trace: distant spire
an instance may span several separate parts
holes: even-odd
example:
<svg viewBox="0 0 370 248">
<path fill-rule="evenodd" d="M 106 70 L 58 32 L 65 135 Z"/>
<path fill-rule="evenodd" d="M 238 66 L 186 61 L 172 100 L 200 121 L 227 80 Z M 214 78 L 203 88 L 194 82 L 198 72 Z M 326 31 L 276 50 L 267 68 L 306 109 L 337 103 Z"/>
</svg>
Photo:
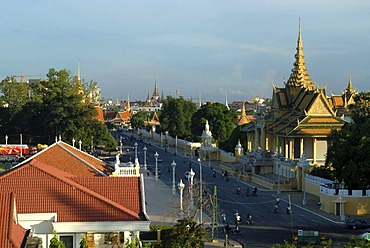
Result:
<svg viewBox="0 0 370 248">
<path fill-rule="evenodd" d="M 153 94 L 153 98 L 157 100 L 159 97 L 158 89 L 158 85 L 157 78 L 155 80 L 155 85 Z"/>
<path fill-rule="evenodd" d="M 353 89 L 351 75 L 351 71 L 349 75 L 349 80 L 347 88 L 347 91 L 351 92 L 355 91 Z"/>
<path fill-rule="evenodd" d="M 131 110 L 130 104 L 130 100 L 129 95 L 128 93 L 127 104 L 126 110 L 129 111 Z"/>
<path fill-rule="evenodd" d="M 148 102 L 150 102 L 150 89 L 148 89 L 148 92 L 146 100 Z"/>
<path fill-rule="evenodd" d="M 78 66 L 77 79 L 78 83 L 82 82 L 81 81 L 80 72 L 80 64 L 78 61 Z"/>
<path fill-rule="evenodd" d="M 201 108 L 202 104 L 201 94 L 199 94 L 199 108 Z"/>
<path fill-rule="evenodd" d="M 230 109 L 228 105 L 228 96 L 226 91 L 225 103 L 225 107 L 226 106 L 228 110 Z"/>
<path fill-rule="evenodd" d="M 164 94 L 162 89 L 161 96 L 161 101 L 165 100 L 164 99 Z"/>
</svg>

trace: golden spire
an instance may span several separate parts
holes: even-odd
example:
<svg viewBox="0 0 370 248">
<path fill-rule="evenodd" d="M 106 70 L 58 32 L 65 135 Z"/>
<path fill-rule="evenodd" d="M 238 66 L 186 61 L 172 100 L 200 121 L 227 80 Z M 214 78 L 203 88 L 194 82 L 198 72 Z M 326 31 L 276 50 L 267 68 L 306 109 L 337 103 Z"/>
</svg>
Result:
<svg viewBox="0 0 370 248">
<path fill-rule="evenodd" d="M 157 77 L 155 80 L 155 85 L 153 94 L 153 98 L 157 100 L 159 97 L 158 88 Z"/>
<path fill-rule="evenodd" d="M 301 27 L 300 18 L 299 20 L 299 29 L 296 52 L 295 57 L 295 62 L 293 63 L 294 67 L 293 66 L 292 72 L 286 84 L 286 86 L 291 87 L 297 87 L 301 88 L 303 87 L 311 90 L 315 87 L 309 75 L 305 64 L 303 52 L 303 45 L 301 33 Z"/>
<path fill-rule="evenodd" d="M 247 117 L 245 108 L 245 104 L 243 101 L 242 106 L 241 116 L 238 122 L 238 126 L 242 126 L 241 125 L 249 123 L 249 121 Z"/>
<path fill-rule="evenodd" d="M 126 109 L 127 111 L 131 111 L 130 103 L 129 94 L 128 96 Z"/>
</svg>

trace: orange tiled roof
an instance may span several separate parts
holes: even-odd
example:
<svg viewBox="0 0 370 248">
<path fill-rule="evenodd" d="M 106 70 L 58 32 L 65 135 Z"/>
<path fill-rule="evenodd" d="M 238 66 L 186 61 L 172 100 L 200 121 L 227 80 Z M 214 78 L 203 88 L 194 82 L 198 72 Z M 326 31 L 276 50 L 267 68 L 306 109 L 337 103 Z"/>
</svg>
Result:
<svg viewBox="0 0 370 248">
<path fill-rule="evenodd" d="M 100 121 L 104 121 L 104 118 L 103 111 L 102 107 L 98 106 L 94 106 L 95 109 L 97 113 L 97 115 L 93 118 L 96 119 Z"/>
<path fill-rule="evenodd" d="M 344 102 L 343 97 L 341 96 L 332 96 L 333 104 L 337 107 L 343 107 L 345 105 Z"/>
<path fill-rule="evenodd" d="M 122 121 L 129 122 L 131 117 L 131 113 L 129 111 L 125 111 L 121 112 L 122 111 L 118 112 L 117 117 L 119 117 Z"/>
<path fill-rule="evenodd" d="M 134 197 L 122 194 L 118 201 L 109 198 L 99 194 L 99 188 L 103 188 L 109 185 L 109 190 L 115 191 L 115 182 L 121 190 L 126 187 L 124 191 L 139 195 L 139 177 L 132 178 L 128 177 L 110 178 L 103 180 L 99 177 L 84 178 L 89 182 L 84 183 L 84 179 L 78 179 L 69 174 L 58 169 L 56 167 L 47 165 L 37 160 L 33 160 L 28 163 L 18 166 L 0 175 L 0 192 L 14 191 L 17 202 L 17 209 L 18 213 L 52 213 L 54 212 L 58 214 L 58 222 L 94 222 L 117 221 L 139 221 L 143 220 L 140 211 L 142 204 L 138 196 Z M 139 201 L 134 203 L 129 203 L 132 201 Z M 122 205 L 126 203 L 129 207 Z M 114 179 L 109 182 L 108 179 Z M 137 179 L 136 183 L 132 182 Z M 81 180 L 81 184 L 77 183 Z M 72 178 L 76 181 L 71 180 Z"/>
<path fill-rule="evenodd" d="M 75 176 L 85 176 L 89 177 L 96 176 L 105 176 L 109 174 L 113 171 L 113 168 L 106 166 L 104 162 L 65 143 L 61 141 L 55 143 L 46 149 L 32 157 L 31 158 L 32 160 L 36 160 L 54 167 L 58 169 L 69 173 Z"/>
<path fill-rule="evenodd" d="M 16 216 L 14 216 L 15 210 L 14 197 L 14 193 L 8 192 L 0 192 L 0 247 L 5 248 L 18 248 L 23 246 L 21 244 L 25 242 L 28 231 L 21 226 L 16 223 Z"/>
</svg>

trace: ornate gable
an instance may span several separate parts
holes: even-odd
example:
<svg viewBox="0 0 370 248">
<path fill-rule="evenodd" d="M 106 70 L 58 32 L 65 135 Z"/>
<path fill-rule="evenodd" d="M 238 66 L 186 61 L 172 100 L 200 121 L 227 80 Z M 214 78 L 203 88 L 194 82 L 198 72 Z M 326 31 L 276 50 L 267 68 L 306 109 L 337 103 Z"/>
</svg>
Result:
<svg viewBox="0 0 370 248">
<path fill-rule="evenodd" d="M 318 94 L 316 98 L 312 101 L 312 104 L 308 107 L 307 112 L 308 115 L 334 115 L 334 114 L 325 98 L 322 97 L 322 94 Z"/>
</svg>

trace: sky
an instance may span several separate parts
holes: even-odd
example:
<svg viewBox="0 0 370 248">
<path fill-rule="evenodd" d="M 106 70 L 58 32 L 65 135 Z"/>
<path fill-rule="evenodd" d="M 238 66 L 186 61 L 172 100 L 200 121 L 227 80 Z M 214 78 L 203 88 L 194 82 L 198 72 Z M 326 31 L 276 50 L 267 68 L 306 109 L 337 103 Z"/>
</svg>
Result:
<svg viewBox="0 0 370 248">
<path fill-rule="evenodd" d="M 2 59 L 0 66 L 0 79 L 13 75 L 24 75 L 26 79 L 44 77 L 50 68 L 69 70 L 73 75 L 77 75 L 78 62 L 81 69 L 81 78 L 86 82 L 95 81 L 101 89 L 103 98 L 136 101 L 146 99 L 148 92 L 152 95 L 157 78 L 159 94 L 176 96 L 176 89 L 185 99 L 225 102 L 226 94 L 229 102 L 250 100 L 256 96 L 272 98 L 272 85 L 284 88 L 284 83 L 289 77 L 293 66 L 297 43 L 299 18 L 301 25 L 305 62 L 310 76 L 317 87 L 326 87 L 328 96 L 341 94 L 346 87 L 350 76 L 355 89 L 359 91 L 370 91 L 370 0 L 312 0 L 308 1 L 286 0 L 263 0 L 259 1 L 241 0 L 130 0 L 42 0 L 0 0 L 0 55 Z"/>
</svg>

